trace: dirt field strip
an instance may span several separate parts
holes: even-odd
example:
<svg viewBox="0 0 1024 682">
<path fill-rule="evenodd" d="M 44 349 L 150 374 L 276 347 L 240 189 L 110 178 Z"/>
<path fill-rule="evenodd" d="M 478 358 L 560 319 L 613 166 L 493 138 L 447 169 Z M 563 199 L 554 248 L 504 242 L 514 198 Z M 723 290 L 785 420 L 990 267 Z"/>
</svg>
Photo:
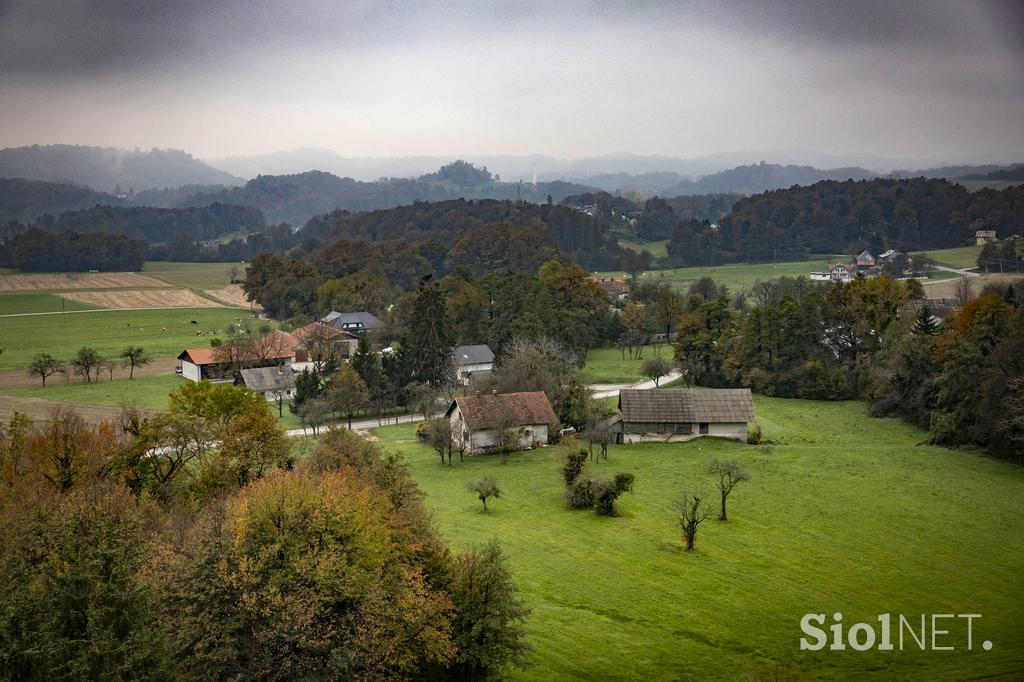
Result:
<svg viewBox="0 0 1024 682">
<path fill-rule="evenodd" d="M 77 273 L 0 275 L 0 292 L 16 292 L 100 289 L 137 289 L 149 287 L 166 288 L 167 284 L 160 280 L 134 272 L 123 272 L 119 273 Z"/>
<path fill-rule="evenodd" d="M 986 285 L 997 283 L 1003 284 L 1024 279 L 1024 273 L 1011 273 L 1007 274 L 985 273 L 969 279 L 973 294 L 978 295 Z M 949 299 L 956 298 L 956 288 L 961 278 L 954 278 L 933 283 L 925 283 L 924 288 L 928 299 Z"/>
<path fill-rule="evenodd" d="M 223 304 L 201 296 L 188 289 L 146 289 L 142 290 L 88 291 L 65 292 L 57 294 L 64 298 L 109 309 L 152 308 L 171 308 L 222 307 Z"/>
<path fill-rule="evenodd" d="M 218 289 L 207 289 L 203 291 L 206 295 L 235 307 L 250 308 L 251 305 L 254 310 L 260 309 L 259 306 L 251 304 L 246 299 L 245 294 L 241 286 L 236 284 Z"/>
</svg>

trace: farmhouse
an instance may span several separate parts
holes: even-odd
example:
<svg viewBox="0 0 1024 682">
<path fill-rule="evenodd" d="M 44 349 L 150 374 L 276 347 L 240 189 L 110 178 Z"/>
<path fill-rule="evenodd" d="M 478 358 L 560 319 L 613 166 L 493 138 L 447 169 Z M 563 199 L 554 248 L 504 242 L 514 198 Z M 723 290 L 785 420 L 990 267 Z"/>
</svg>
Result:
<svg viewBox="0 0 1024 682">
<path fill-rule="evenodd" d="M 240 370 L 242 384 L 258 392 L 268 400 L 272 401 L 280 399 L 290 399 L 294 397 L 295 389 L 294 374 L 289 367 L 279 365 L 272 367 L 249 368 Z"/>
<path fill-rule="evenodd" d="M 976 245 L 983 245 L 987 243 L 997 241 L 997 234 L 995 230 L 977 230 L 975 233 Z"/>
<path fill-rule="evenodd" d="M 840 281 L 845 282 L 851 281 L 853 277 L 853 267 L 847 264 L 840 263 L 831 265 L 828 270 L 829 279 L 834 282 Z"/>
<path fill-rule="evenodd" d="M 458 346 L 453 351 L 456 369 L 457 380 L 464 385 L 469 385 L 471 378 L 474 374 L 485 373 L 492 371 L 495 356 L 492 350 L 485 344 L 468 345 Z"/>
<path fill-rule="evenodd" d="M 320 320 L 323 322 L 330 325 L 340 330 L 353 333 L 359 333 L 383 329 L 385 326 L 383 322 L 375 316 L 370 313 L 365 311 L 357 312 L 339 312 L 333 311 Z"/>
<path fill-rule="evenodd" d="M 609 421 L 617 443 L 662 442 L 686 441 L 704 435 L 746 440 L 747 424 L 754 420 L 754 411 L 750 389 L 653 389 L 649 390 L 621 390 L 619 396 L 619 414 Z"/>
<path fill-rule="evenodd" d="M 444 416 L 450 421 L 452 434 L 468 454 L 477 454 L 493 450 L 501 446 L 503 436 L 507 436 L 509 447 L 523 449 L 545 445 L 548 441 L 549 425 L 557 424 L 557 418 L 544 392 L 522 392 L 505 394 L 490 394 L 455 398 L 448 406 Z"/>
<path fill-rule="evenodd" d="M 859 254 L 857 256 L 855 261 L 857 270 L 866 270 L 876 266 L 876 259 L 868 250 L 864 250 Z"/>
<path fill-rule="evenodd" d="M 294 370 L 299 371 L 313 365 L 327 361 L 332 355 L 342 361 L 347 361 L 355 351 L 358 341 L 358 335 L 321 322 L 315 322 L 293 330 L 290 335 L 296 339 L 297 344 L 294 348 L 296 354 Z"/>
<path fill-rule="evenodd" d="M 610 299 L 615 300 L 623 301 L 627 299 L 630 291 L 629 283 L 621 279 L 609 277 L 588 277 L 587 279 L 595 283 Z"/>
<path fill-rule="evenodd" d="M 295 357 L 295 352 L 290 346 L 290 335 L 275 332 L 266 335 L 249 344 L 241 345 L 184 349 L 177 357 L 181 364 L 181 372 L 182 376 L 193 381 L 209 380 L 216 381 L 233 381 L 235 371 L 246 368 L 285 365 L 289 369 Z"/>
</svg>

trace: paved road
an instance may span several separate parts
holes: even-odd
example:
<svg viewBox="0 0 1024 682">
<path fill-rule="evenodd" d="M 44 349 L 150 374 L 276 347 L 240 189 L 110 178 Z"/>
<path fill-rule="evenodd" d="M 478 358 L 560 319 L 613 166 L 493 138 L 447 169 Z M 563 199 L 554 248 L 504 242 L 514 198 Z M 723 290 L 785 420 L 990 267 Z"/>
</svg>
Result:
<svg viewBox="0 0 1024 682">
<path fill-rule="evenodd" d="M 628 384 L 598 384 L 589 386 L 594 398 L 605 398 L 618 396 L 620 390 L 627 389 L 651 389 L 656 388 L 655 382 L 650 380 Z M 369 430 L 384 425 L 400 423 L 415 423 L 425 420 L 423 415 L 416 414 L 412 415 L 404 415 L 398 418 L 391 417 L 383 424 L 376 419 L 353 420 L 352 425 L 352 430 Z M 297 436 L 312 435 L 312 429 L 308 428 L 304 429 L 287 430 L 286 435 L 291 436 Z M 673 371 L 660 378 L 660 382 L 670 382 L 679 379 L 682 374 L 678 371 Z M 336 422 L 337 425 L 347 425 L 347 422 Z"/>
<path fill-rule="evenodd" d="M 978 277 L 979 273 L 971 270 L 959 269 L 947 266 L 935 264 L 933 267 L 938 270 L 949 272 L 968 277 Z"/>
</svg>

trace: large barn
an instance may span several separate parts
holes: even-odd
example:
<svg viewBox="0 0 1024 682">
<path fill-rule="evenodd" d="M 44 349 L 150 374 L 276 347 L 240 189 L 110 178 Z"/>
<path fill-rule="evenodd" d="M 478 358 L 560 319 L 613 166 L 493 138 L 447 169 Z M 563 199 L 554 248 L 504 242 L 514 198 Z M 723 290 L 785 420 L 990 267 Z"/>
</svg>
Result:
<svg viewBox="0 0 1024 682">
<path fill-rule="evenodd" d="M 617 443 L 663 442 L 685 441 L 702 436 L 715 436 L 741 440 L 746 440 L 748 423 L 755 419 L 751 390 L 745 389 L 681 389 L 621 390 L 619 396 L 619 415 L 609 420 Z"/>
<path fill-rule="evenodd" d="M 464 445 L 466 453 L 477 454 L 496 449 L 500 444 L 501 431 L 505 429 L 513 432 L 511 446 L 522 450 L 547 444 L 549 427 L 558 421 L 544 392 L 521 392 L 505 394 L 489 394 L 454 398 L 444 414 L 449 420 L 453 437 Z"/>
</svg>

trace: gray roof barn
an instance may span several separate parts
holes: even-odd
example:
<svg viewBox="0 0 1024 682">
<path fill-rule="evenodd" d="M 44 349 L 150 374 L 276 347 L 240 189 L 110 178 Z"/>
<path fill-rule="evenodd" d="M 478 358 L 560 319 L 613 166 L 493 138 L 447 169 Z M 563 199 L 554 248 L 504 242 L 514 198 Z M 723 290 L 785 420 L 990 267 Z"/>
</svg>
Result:
<svg viewBox="0 0 1024 682">
<path fill-rule="evenodd" d="M 354 332 L 379 329 L 385 326 L 383 322 L 378 318 L 370 313 L 365 311 L 357 312 L 340 312 L 332 311 L 320 321 L 345 331 Z"/>
<path fill-rule="evenodd" d="M 455 363 L 458 366 L 493 363 L 495 356 L 492 350 L 485 344 L 479 344 L 475 345 L 464 345 L 455 347 L 454 351 Z"/>
<path fill-rule="evenodd" d="M 666 423 L 737 423 L 753 421 L 755 417 L 751 393 L 750 389 L 653 389 L 649 390 L 627 389 L 619 392 L 619 408 L 623 422 Z"/>
<path fill-rule="evenodd" d="M 276 366 L 247 369 L 241 369 L 241 374 L 244 385 L 261 393 L 274 392 L 284 392 L 295 389 L 295 382 L 293 373 L 289 367 Z"/>
</svg>

